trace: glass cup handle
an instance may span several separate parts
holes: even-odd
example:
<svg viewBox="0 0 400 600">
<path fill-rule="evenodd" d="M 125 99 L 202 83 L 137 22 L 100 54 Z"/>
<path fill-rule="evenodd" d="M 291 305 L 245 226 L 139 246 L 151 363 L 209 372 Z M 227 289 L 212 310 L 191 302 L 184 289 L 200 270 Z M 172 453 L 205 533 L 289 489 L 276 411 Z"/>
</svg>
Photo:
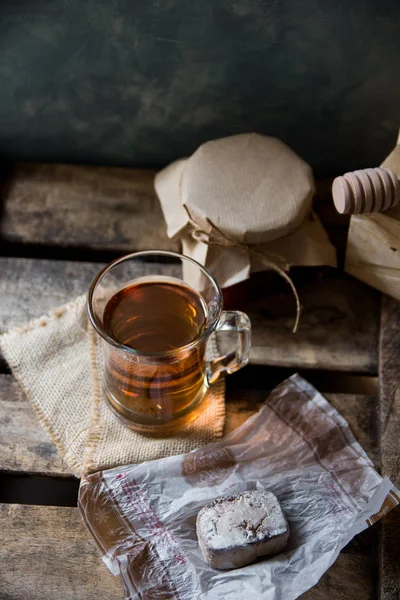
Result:
<svg viewBox="0 0 400 600">
<path fill-rule="evenodd" d="M 248 363 L 249 357 L 251 337 L 251 325 L 249 317 L 245 313 L 238 311 L 224 311 L 221 316 L 217 326 L 216 331 L 237 331 L 237 338 L 236 349 L 207 363 L 207 376 L 209 385 L 213 383 L 221 376 L 233 373 L 245 366 Z"/>
</svg>

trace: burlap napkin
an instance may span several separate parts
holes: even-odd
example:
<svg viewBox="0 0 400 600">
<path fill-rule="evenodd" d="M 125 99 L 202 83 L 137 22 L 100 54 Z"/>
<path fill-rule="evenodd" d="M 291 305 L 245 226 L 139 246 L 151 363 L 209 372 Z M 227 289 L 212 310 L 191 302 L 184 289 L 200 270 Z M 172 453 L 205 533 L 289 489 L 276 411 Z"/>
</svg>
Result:
<svg viewBox="0 0 400 600">
<path fill-rule="evenodd" d="M 204 403 L 204 410 L 197 420 L 176 435 L 166 438 L 153 438 L 136 433 L 123 425 L 112 413 L 108 407 L 102 393 L 101 378 L 103 359 L 102 346 L 87 317 L 85 295 L 24 326 L 15 328 L 0 336 L 0 348 L 12 371 L 34 408 L 40 421 L 57 447 L 64 461 L 75 475 L 79 476 L 99 470 L 184 453 L 221 437 L 225 420 L 224 383 L 223 378 L 212 386 Z M 213 356 L 217 355 L 216 340 L 211 340 L 207 351 Z"/>
</svg>

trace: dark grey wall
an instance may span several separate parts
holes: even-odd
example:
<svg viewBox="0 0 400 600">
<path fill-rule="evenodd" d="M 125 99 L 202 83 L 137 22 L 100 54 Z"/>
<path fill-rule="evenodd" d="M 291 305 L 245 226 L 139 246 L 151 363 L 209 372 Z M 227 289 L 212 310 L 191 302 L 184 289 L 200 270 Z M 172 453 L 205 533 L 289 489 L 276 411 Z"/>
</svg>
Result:
<svg viewBox="0 0 400 600">
<path fill-rule="evenodd" d="M 0 156 L 19 159 L 145 166 L 158 166 L 189 153 L 207 139 L 251 130 L 279 136 L 309 161 L 319 174 L 377 165 L 394 145 L 400 120 L 400 0 L 74 0 L 0 0 Z"/>
</svg>

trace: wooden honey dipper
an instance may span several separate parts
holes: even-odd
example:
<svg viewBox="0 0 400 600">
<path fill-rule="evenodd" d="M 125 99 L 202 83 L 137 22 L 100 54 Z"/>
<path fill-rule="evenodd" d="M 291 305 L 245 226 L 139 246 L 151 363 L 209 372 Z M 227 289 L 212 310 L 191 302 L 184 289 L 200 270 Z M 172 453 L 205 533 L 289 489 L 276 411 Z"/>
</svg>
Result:
<svg viewBox="0 0 400 600">
<path fill-rule="evenodd" d="M 350 172 L 336 178 L 333 183 L 332 190 L 333 198 L 335 206 L 338 212 L 342 214 L 360 214 L 385 211 L 397 205 L 400 201 L 400 183 L 398 177 L 394 171 L 388 168 L 384 168 L 378 167 Z"/>
</svg>

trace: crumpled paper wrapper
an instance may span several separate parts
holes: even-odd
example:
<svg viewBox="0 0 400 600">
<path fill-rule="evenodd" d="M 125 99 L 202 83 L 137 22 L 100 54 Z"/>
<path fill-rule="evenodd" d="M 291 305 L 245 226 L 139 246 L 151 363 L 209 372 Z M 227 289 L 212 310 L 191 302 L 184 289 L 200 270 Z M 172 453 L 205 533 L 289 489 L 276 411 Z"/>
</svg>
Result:
<svg viewBox="0 0 400 600">
<path fill-rule="evenodd" d="M 259 254 L 269 258 L 274 254 L 291 265 L 323 265 L 336 266 L 336 252 L 318 218 L 312 211 L 312 201 L 314 193 L 314 181 L 310 166 L 278 139 L 253 133 L 228 137 L 205 143 L 189 158 L 176 161 L 157 174 L 155 180 L 155 187 L 167 225 L 168 237 L 182 241 L 182 253 L 192 258 L 209 269 L 223 288 L 248 279 L 251 272 L 260 271 L 267 268 L 259 258 Z M 232 245 L 223 247 L 205 243 L 194 238 L 185 206 L 200 228 L 210 233 L 213 225 L 232 241 Z M 251 249 L 256 249 L 258 257 L 252 254 Z"/>
<path fill-rule="evenodd" d="M 82 480 L 79 497 L 79 508 L 83 521 L 93 537 L 107 566 L 114 574 L 122 577 L 126 599 L 235 600 L 242 598 L 264 598 L 270 600 L 293 600 L 317 583 L 325 571 L 333 564 L 342 548 L 358 533 L 374 523 L 398 504 L 400 493 L 388 478 L 382 478 L 352 434 L 347 423 L 316 389 L 297 374 L 274 389 L 258 413 L 221 441 L 204 446 L 187 454 L 96 473 Z M 218 571 L 205 563 L 196 537 L 196 516 L 203 506 L 218 497 L 256 489 L 270 489 L 278 498 L 289 522 L 290 534 L 288 545 L 284 552 L 232 571 Z"/>
<path fill-rule="evenodd" d="M 400 300 L 400 205 L 384 212 L 358 215 L 352 215 L 350 222 L 346 253 L 345 270 L 358 279 L 395 298 Z M 400 131 L 397 145 L 381 166 L 392 169 L 400 179 Z"/>
</svg>

